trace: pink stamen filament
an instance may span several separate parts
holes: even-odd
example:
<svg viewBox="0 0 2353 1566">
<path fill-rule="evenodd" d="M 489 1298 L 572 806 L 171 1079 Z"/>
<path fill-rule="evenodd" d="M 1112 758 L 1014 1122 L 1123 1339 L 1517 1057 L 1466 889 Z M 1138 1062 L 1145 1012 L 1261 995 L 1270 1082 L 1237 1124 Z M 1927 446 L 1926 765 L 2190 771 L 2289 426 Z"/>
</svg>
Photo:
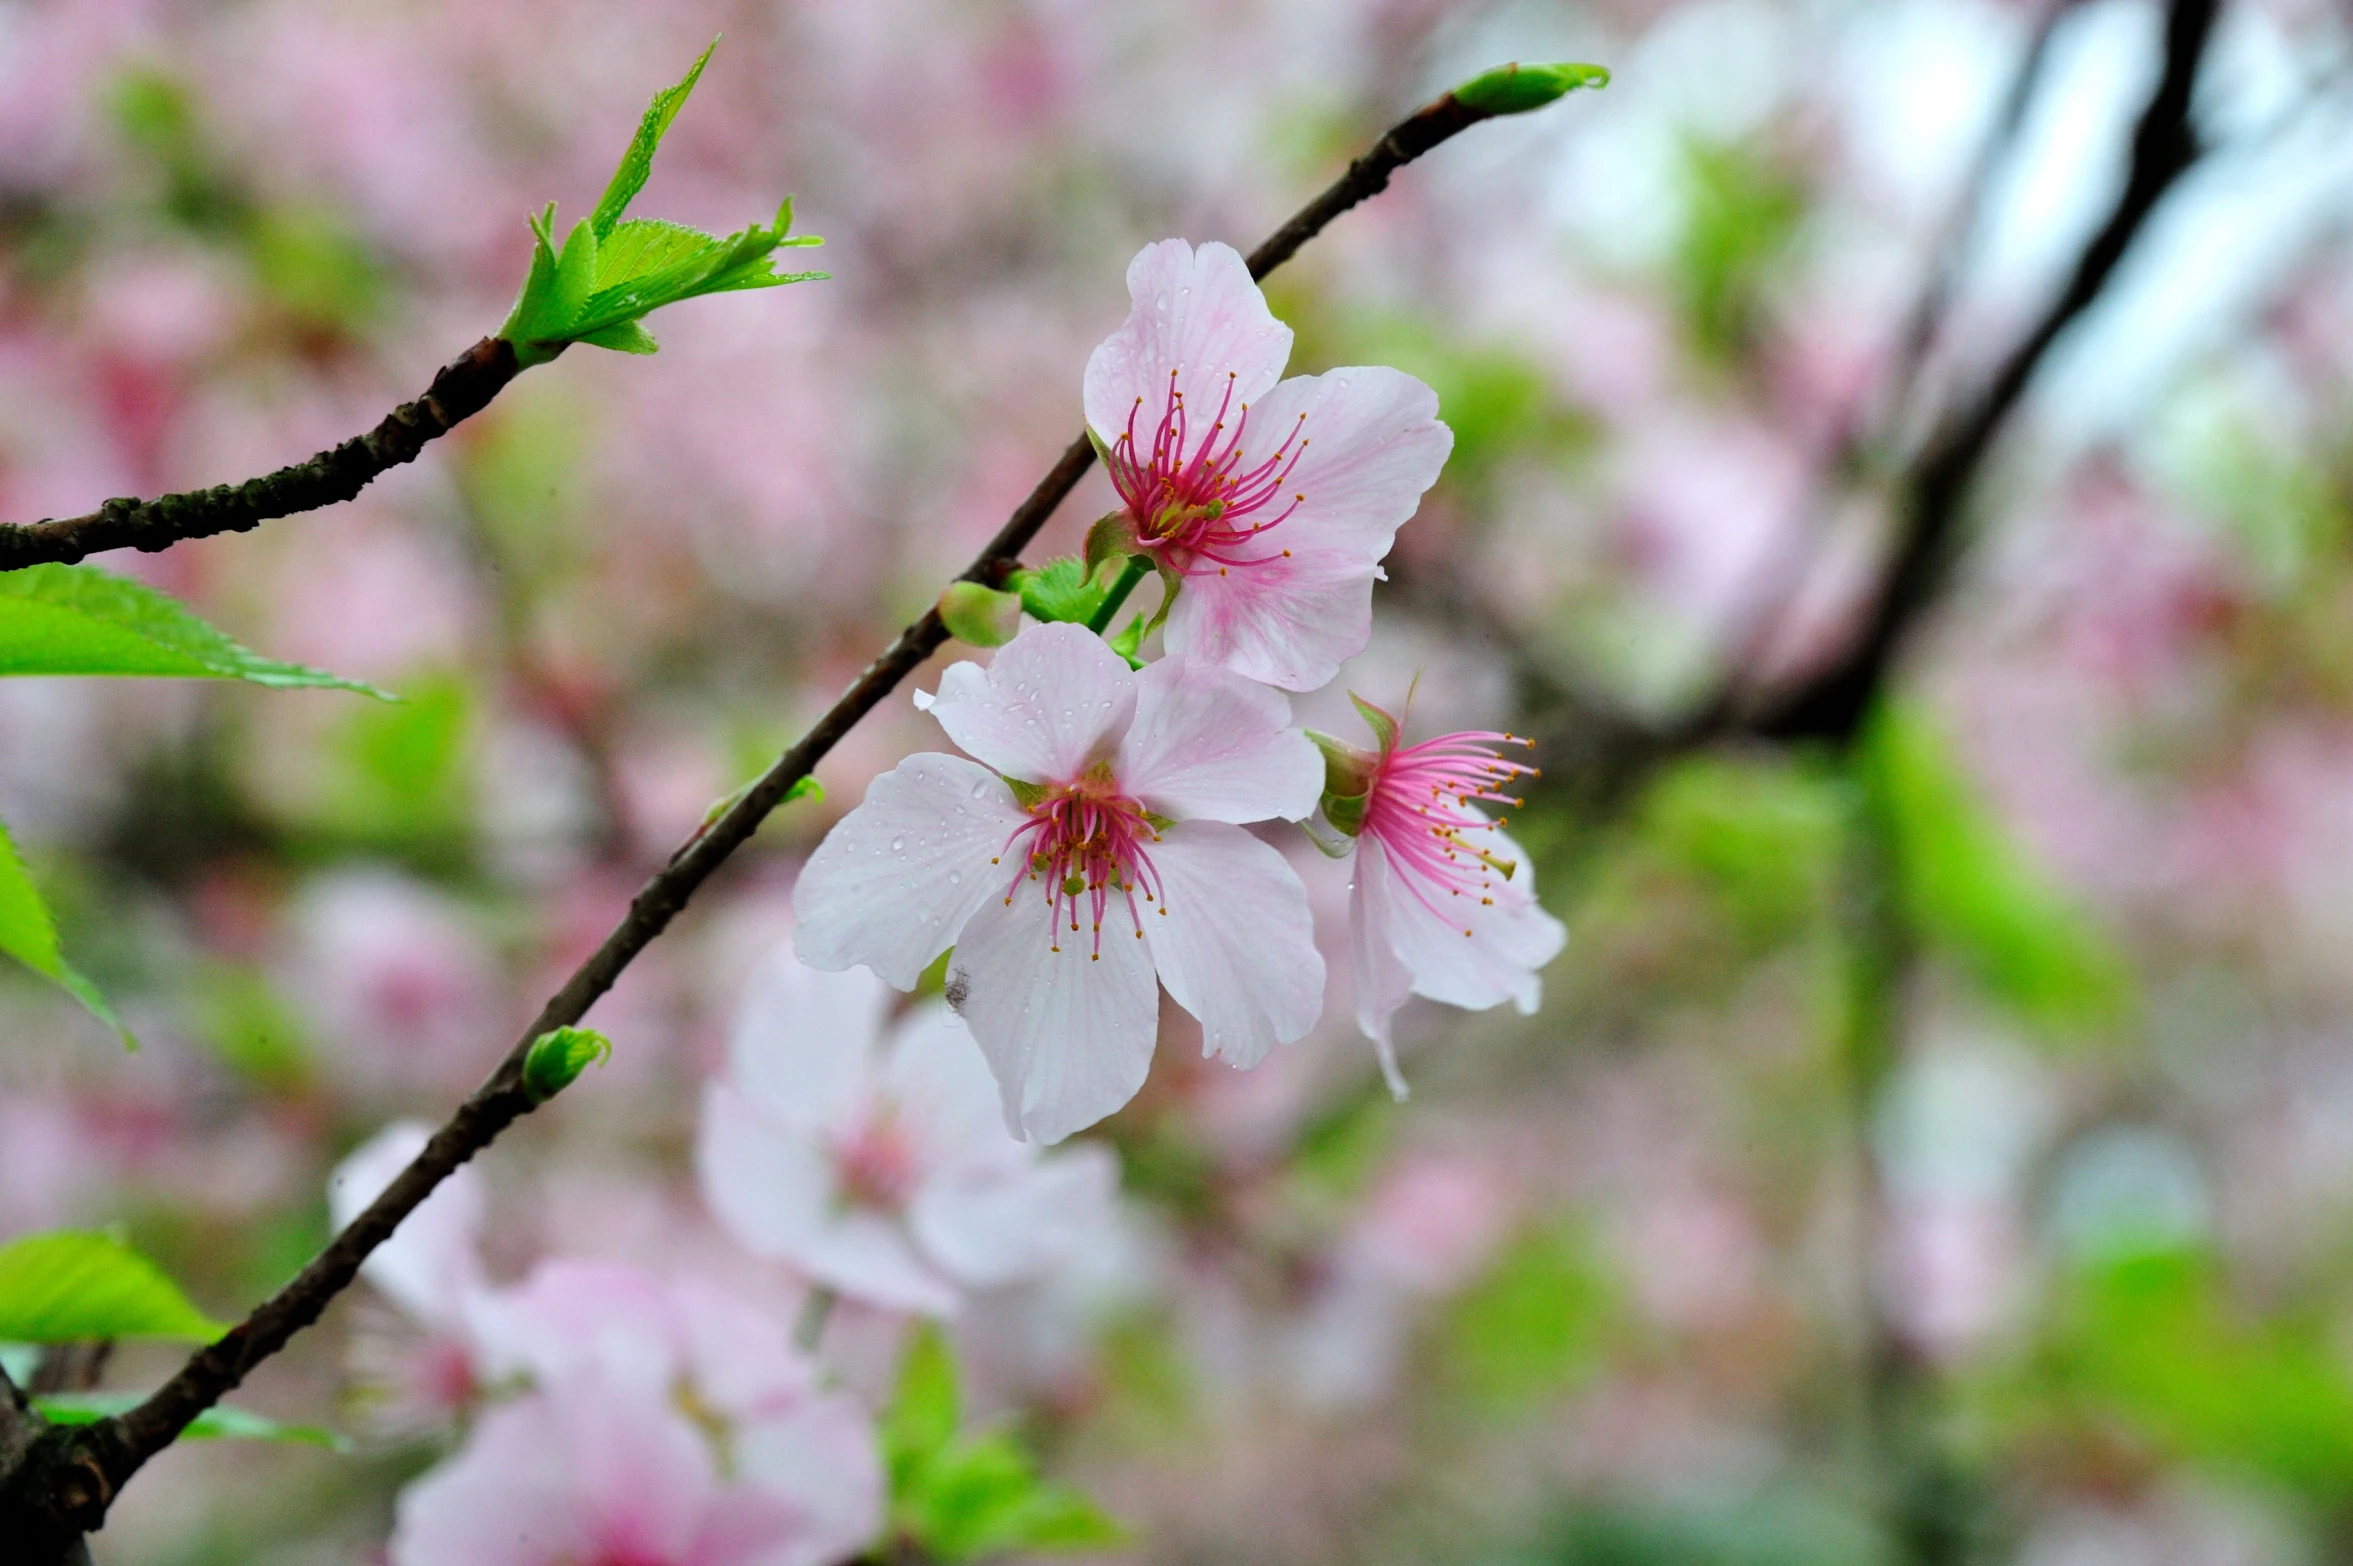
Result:
<svg viewBox="0 0 2353 1566">
<path fill-rule="evenodd" d="M 1008 838 L 995 862 L 1015 857 L 1018 866 L 1007 887 L 1004 900 L 1009 907 L 1024 880 L 1042 881 L 1053 916 L 1053 950 L 1059 951 L 1059 931 L 1066 917 L 1071 932 L 1079 931 L 1082 898 L 1092 922 L 1093 957 L 1100 959 L 1103 923 L 1115 892 L 1123 902 L 1137 938 L 1144 934 L 1137 895 L 1166 911 L 1161 884 L 1148 856 L 1148 847 L 1160 837 L 1141 805 L 1116 791 L 1116 785 L 1089 778 L 1052 788 Z"/>
<path fill-rule="evenodd" d="M 1214 568 L 1259 564 L 1267 557 L 1238 553 L 1244 545 L 1287 519 L 1306 498 L 1295 490 L 1277 514 L 1262 515 L 1280 502 L 1307 446 L 1303 413 L 1272 454 L 1247 470 L 1240 467 L 1250 408 L 1246 403 L 1234 409 L 1235 377 L 1232 373 L 1208 433 L 1194 446 L 1185 400 L 1172 370 L 1165 406 L 1145 451 L 1136 426 L 1145 402 L 1139 397 L 1123 431 L 1111 448 L 1107 464 L 1113 483 L 1144 539 L 1184 575 L 1206 575 Z M 1228 412 L 1236 414 L 1228 431 Z"/>
<path fill-rule="evenodd" d="M 1474 800 L 1513 806 L 1522 801 L 1500 790 L 1516 778 L 1536 775 L 1536 768 L 1503 758 L 1494 747 L 1504 744 L 1528 746 L 1527 739 L 1492 731 L 1470 731 L 1391 751 L 1379 763 L 1361 831 L 1379 840 L 1405 886 L 1434 914 L 1451 922 L 1459 917 L 1446 911 L 1433 894 L 1443 890 L 1450 899 L 1474 893 L 1483 905 L 1492 903 L 1497 875 L 1508 880 L 1518 866 L 1479 846 L 1467 834 L 1499 831 L 1500 823 L 1474 812 Z"/>
</svg>

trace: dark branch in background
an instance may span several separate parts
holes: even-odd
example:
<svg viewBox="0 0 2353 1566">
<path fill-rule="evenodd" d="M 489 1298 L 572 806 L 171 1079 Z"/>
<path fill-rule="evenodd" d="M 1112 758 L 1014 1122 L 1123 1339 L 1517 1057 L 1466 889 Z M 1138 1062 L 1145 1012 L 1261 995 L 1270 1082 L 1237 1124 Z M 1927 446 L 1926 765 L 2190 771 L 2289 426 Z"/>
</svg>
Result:
<svg viewBox="0 0 2353 1566">
<path fill-rule="evenodd" d="M 414 460 L 426 445 L 485 407 L 518 372 L 515 350 L 506 340 L 487 336 L 438 372 L 422 397 L 399 406 L 371 431 L 298 463 L 236 485 L 166 495 L 149 502 L 130 498 L 109 499 L 93 513 L 70 519 L 0 525 L 0 571 L 43 563 L 73 563 L 92 553 L 126 547 L 154 553 L 185 540 L 251 529 L 261 522 L 350 500 L 383 472 Z"/>
<path fill-rule="evenodd" d="M 1601 694 L 1581 689 L 1506 640 L 1498 650 L 1512 659 L 1528 693 L 1526 722 L 1538 740 L 1545 797 L 1582 814 L 1606 815 L 1627 800 L 1658 766 L 1717 742 L 1740 739 L 1851 741 L 1883 688 L 1905 639 L 1942 592 L 1958 555 L 1963 515 L 1982 470 L 2052 346 L 2103 291 L 2130 246 L 2200 152 L 2190 116 L 2192 87 L 2211 35 L 2219 0 L 2171 0 L 2166 14 L 2164 71 L 2138 121 L 2127 179 L 2061 292 L 1975 398 L 1946 418 L 1894 486 L 1901 536 L 1865 619 L 1846 651 L 1825 670 L 1779 698 L 1751 696 L 1758 647 L 1730 660 L 1720 696 L 1688 717 L 1661 722 L 1632 713 Z M 1493 626 L 1491 614 L 1462 600 L 1460 585 L 1408 577 L 1402 585 L 1444 618 L 1473 629 Z M 1886 405 L 1897 413 L 1907 398 L 1899 391 Z"/>
<path fill-rule="evenodd" d="M 2032 331 L 2014 347 L 1982 393 L 1941 425 L 1905 480 L 1898 499 L 1906 530 L 1855 646 L 1834 666 L 1779 701 L 1753 725 L 1759 733 L 1778 739 L 1818 738 L 1841 743 L 1852 739 L 1885 681 L 1890 666 L 1909 629 L 1941 592 L 1959 551 L 1958 537 L 1967 501 L 1995 442 L 2054 343 L 2099 296 L 2162 199 L 2196 160 L 2199 148 L 2191 117 L 2193 89 L 2218 10 L 2218 0 L 2173 0 L 2166 15 L 2164 70 L 2136 128 L 2128 176 L 2108 217 L 2079 258 L 2068 285 Z"/>
<path fill-rule="evenodd" d="M 522 1083 L 522 1065 L 533 1041 L 551 1029 L 578 1022 L 636 956 L 664 930 L 696 891 L 852 728 L 949 639 L 935 608 L 904 629 L 811 730 L 641 889 L 621 923 L 549 1001 L 503 1060 L 392 1183 L 292 1280 L 220 1339 L 197 1353 L 159 1391 L 118 1419 L 41 1431 L 14 1467 L 0 1470 L 0 1541 L 39 1541 L 53 1557 L 98 1526 L 122 1484 L 202 1413 L 308 1325 L 354 1280 L 363 1261 L 446 1178 L 536 1105 Z M 1249 258 L 1254 278 L 1272 271 L 1341 214 L 1384 189 L 1394 171 L 1495 112 L 1471 107 L 1450 92 L 1400 123 Z M 1082 432 L 960 579 L 996 586 L 1095 459 Z M 504 351 L 506 369 L 466 411 L 475 411 L 513 373 L 511 349 Z"/>
</svg>

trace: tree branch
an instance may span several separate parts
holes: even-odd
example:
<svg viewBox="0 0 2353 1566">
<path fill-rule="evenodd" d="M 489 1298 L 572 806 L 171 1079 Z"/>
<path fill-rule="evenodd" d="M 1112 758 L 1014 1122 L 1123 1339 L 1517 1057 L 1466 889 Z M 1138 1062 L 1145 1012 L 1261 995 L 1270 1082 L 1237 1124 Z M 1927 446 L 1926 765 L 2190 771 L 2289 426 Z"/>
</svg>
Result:
<svg viewBox="0 0 2353 1566">
<path fill-rule="evenodd" d="M 2128 177 L 2104 223 L 2079 258 L 2067 286 L 1972 402 L 1945 421 L 1907 477 L 1900 502 L 1910 523 L 1855 646 L 1838 663 L 1785 698 L 1753 725 L 1759 733 L 1778 739 L 1851 740 L 1884 683 L 1890 666 L 1911 626 L 1940 593 L 1958 552 L 1956 541 L 1967 500 L 1995 442 L 2054 343 L 2098 297 L 2157 206 L 2195 161 L 2200 150 L 2191 117 L 2193 91 L 2220 0 L 2172 0 L 2166 15 L 2163 73 L 2136 126 Z"/>
<path fill-rule="evenodd" d="M 75 563 L 91 553 L 125 547 L 154 553 L 183 540 L 251 529 L 263 521 L 348 501 L 386 470 L 415 460 L 424 446 L 486 406 L 518 372 L 515 349 L 503 339 L 487 336 L 439 371 L 422 397 L 397 407 L 371 431 L 296 464 L 236 485 L 165 495 L 149 502 L 127 497 L 109 500 L 92 513 L 71 519 L 0 525 L 0 571 L 44 563 Z"/>
<path fill-rule="evenodd" d="M 39 1538 L 60 1552 L 100 1525 L 115 1494 L 142 1465 L 320 1314 L 355 1278 L 366 1257 L 446 1178 L 536 1105 L 522 1086 L 522 1065 L 533 1041 L 552 1028 L 577 1023 L 703 884 L 850 729 L 949 639 L 935 608 L 907 627 L 804 737 L 781 756 L 717 821 L 688 841 L 637 894 L 623 920 L 548 1002 L 487 1079 L 432 1136 L 418 1157 L 295 1278 L 218 1340 L 196 1353 L 162 1388 L 120 1418 L 43 1430 L 12 1471 L 0 1472 L 0 1538 Z M 1491 114 L 1466 107 L 1450 92 L 1401 122 L 1251 255 L 1254 278 L 1273 270 L 1340 215 L 1383 189 L 1396 170 Z M 1082 431 L 959 580 L 998 584 L 1096 458 Z M 514 372 L 510 366 L 473 406 L 477 408 Z"/>
</svg>

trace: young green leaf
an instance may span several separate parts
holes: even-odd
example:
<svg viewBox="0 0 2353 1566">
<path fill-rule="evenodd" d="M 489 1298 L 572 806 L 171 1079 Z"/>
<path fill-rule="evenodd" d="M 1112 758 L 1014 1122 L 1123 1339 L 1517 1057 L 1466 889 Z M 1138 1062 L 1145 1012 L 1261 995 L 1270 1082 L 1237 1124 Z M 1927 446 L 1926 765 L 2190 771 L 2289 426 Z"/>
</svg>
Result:
<svg viewBox="0 0 2353 1566">
<path fill-rule="evenodd" d="M 277 688 L 338 688 L 391 699 L 376 688 L 302 666 L 266 658 L 241 645 L 165 594 L 91 566 L 50 563 L 0 574 L 0 675 L 90 675 L 236 679 Z"/>
<path fill-rule="evenodd" d="M 945 1335 L 935 1323 L 924 1322 L 913 1331 L 901 1362 L 895 1396 L 885 1418 L 882 1435 L 896 1490 L 901 1471 L 934 1456 L 953 1440 L 960 1418 L 956 1365 Z"/>
<path fill-rule="evenodd" d="M 109 1235 L 82 1231 L 55 1231 L 24 1237 L 0 1249 L 0 1341 L 47 1344 L 128 1338 L 157 1338 L 210 1341 L 227 1329 L 200 1312 L 153 1262 Z"/>
<path fill-rule="evenodd" d="M 244 1409 L 216 1404 L 203 1412 L 181 1432 L 180 1440 L 242 1439 L 317 1446 L 340 1452 L 349 1446 L 342 1436 L 321 1426 L 280 1422 Z M 88 1424 L 123 1414 L 144 1400 L 144 1393 L 63 1393 L 33 1398 L 34 1409 L 52 1424 L 70 1425 Z"/>
<path fill-rule="evenodd" d="M 913 1542 L 927 1559 L 954 1564 L 1020 1551 L 1113 1548 L 1127 1542 L 1126 1532 L 1079 1490 L 1039 1478 L 1032 1456 L 1008 1434 L 999 1432 L 958 1440 L 959 1408 L 956 1365 L 945 1336 L 936 1325 L 925 1323 L 911 1337 L 901 1365 L 897 1391 L 881 1431 L 891 1485 L 891 1524 L 896 1535 Z"/>
<path fill-rule="evenodd" d="M 600 237 L 612 231 L 648 178 L 653 157 L 673 120 L 693 90 L 718 44 L 715 37 L 679 82 L 655 94 L 630 145 L 621 160 L 590 221 Z"/>
<path fill-rule="evenodd" d="M 1008 589 L 1017 593 L 1029 615 L 1043 622 L 1087 623 L 1105 599 L 1105 588 L 1098 578 L 1116 557 L 1108 557 L 1103 568 L 1092 569 L 1079 557 L 1067 556 L 1051 558 L 1035 569 L 1016 572 L 1007 582 Z"/>
<path fill-rule="evenodd" d="M 122 1036 L 127 1046 L 134 1042 L 95 987 L 64 959 L 50 913 L 31 880 L 4 826 L 0 823 L 0 950 L 61 986 L 95 1016 Z"/>
<path fill-rule="evenodd" d="M 675 222 L 623 219 L 624 212 L 646 182 L 654 154 L 711 56 L 709 47 L 681 81 L 656 95 L 593 215 L 575 226 L 558 252 L 554 242 L 554 205 L 531 219 L 534 247 L 530 272 L 500 335 L 515 347 L 520 364 L 545 363 L 574 341 L 630 353 L 652 353 L 657 345 L 641 318 L 664 306 L 701 295 L 818 279 L 823 272 L 778 273 L 773 258 L 776 250 L 822 243 L 816 236 L 791 236 L 792 202 L 785 200 L 771 225 L 755 223 L 724 239 Z"/>
</svg>

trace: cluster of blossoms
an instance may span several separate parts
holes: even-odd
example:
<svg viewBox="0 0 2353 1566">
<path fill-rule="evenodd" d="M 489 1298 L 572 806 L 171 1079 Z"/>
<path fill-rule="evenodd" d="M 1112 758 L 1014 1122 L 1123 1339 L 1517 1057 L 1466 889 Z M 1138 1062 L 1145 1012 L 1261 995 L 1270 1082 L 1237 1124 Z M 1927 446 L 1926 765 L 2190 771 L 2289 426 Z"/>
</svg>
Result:
<svg viewBox="0 0 2353 1566">
<path fill-rule="evenodd" d="M 1205 1051 L 1246 1069 L 1316 1024 L 1326 981 L 1303 885 L 1280 853 L 1245 828 L 1317 816 L 1316 841 L 1354 861 L 1351 943 L 1360 1021 L 1398 1090 L 1389 1019 L 1411 993 L 1470 1008 L 1537 1003 L 1539 970 L 1563 945 L 1563 928 L 1536 903 L 1527 862 L 1486 811 L 1527 768 L 1498 751 L 1511 736 L 1473 732 L 1403 747 L 1398 720 L 1360 701 L 1379 743 L 1371 752 L 1293 727 L 1285 694 L 1320 689 L 1370 640 L 1372 588 L 1395 536 L 1440 472 L 1453 443 L 1428 386 L 1392 368 L 1352 368 L 1282 380 L 1292 340 L 1231 248 L 1169 240 L 1147 247 L 1129 268 L 1130 317 L 1090 358 L 1083 387 L 1087 423 L 1123 504 L 1091 536 L 1089 556 L 1129 562 L 1097 595 L 1012 635 L 987 668 L 959 662 L 919 701 L 968 757 L 919 753 L 880 778 L 809 859 L 796 890 L 799 955 L 821 970 L 864 967 L 904 991 L 952 947 L 946 990 L 993 1072 L 1007 1129 L 1028 1142 L 1053 1143 L 1121 1108 L 1144 1083 L 1157 1037 L 1160 988 L 1202 1023 Z M 1142 621 L 1108 642 L 1101 633 L 1146 567 L 1161 575 L 1164 657 L 1141 662 Z"/>
<path fill-rule="evenodd" d="M 391 1380 L 403 1423 L 469 1423 L 464 1446 L 402 1495 L 390 1552 L 391 1566 L 567 1566 L 591 1561 L 663 1566 L 823 1566 L 853 1554 L 878 1532 L 885 1485 L 870 1415 L 850 1397 L 827 1389 L 775 1317 L 698 1278 L 666 1278 L 614 1262 L 550 1259 L 519 1285 L 495 1288 L 486 1281 L 477 1250 L 483 1198 L 470 1168 L 448 1180 L 365 1265 L 368 1278 L 418 1328 Z M 425 1128 L 401 1123 L 379 1135 L 336 1170 L 329 1193 L 339 1223 L 356 1214 L 424 1145 Z"/>
<path fill-rule="evenodd" d="M 554 1258 L 511 1287 L 491 1284 L 479 1256 L 484 1200 L 477 1171 L 461 1168 L 366 1263 L 367 1278 L 405 1320 L 361 1337 L 359 1354 L 386 1428 L 425 1434 L 464 1425 L 464 1445 L 402 1496 L 392 1566 L 577 1566 L 819 1566 L 849 1557 L 877 1536 L 885 1509 L 874 1419 L 853 1397 L 827 1389 L 784 1313 L 755 1307 L 698 1278 L 666 1278 L 614 1262 Z M 884 1311 L 951 1315 L 968 1296 L 1037 1280 L 1106 1234 L 1115 1217 L 1116 1166 L 1107 1148 L 1080 1147 L 1049 1154 L 1006 1133 L 989 1073 L 956 1016 L 935 1001 L 888 1025 L 892 992 L 871 974 L 817 972 L 782 951 L 756 974 L 732 1033 L 727 1070 L 707 1088 L 696 1158 L 705 1197 L 721 1225 L 751 1253 L 783 1262 L 816 1287 Z M 348 1222 L 423 1148 L 427 1129 L 403 1122 L 348 1157 L 329 1184 L 336 1222 Z"/>
</svg>

